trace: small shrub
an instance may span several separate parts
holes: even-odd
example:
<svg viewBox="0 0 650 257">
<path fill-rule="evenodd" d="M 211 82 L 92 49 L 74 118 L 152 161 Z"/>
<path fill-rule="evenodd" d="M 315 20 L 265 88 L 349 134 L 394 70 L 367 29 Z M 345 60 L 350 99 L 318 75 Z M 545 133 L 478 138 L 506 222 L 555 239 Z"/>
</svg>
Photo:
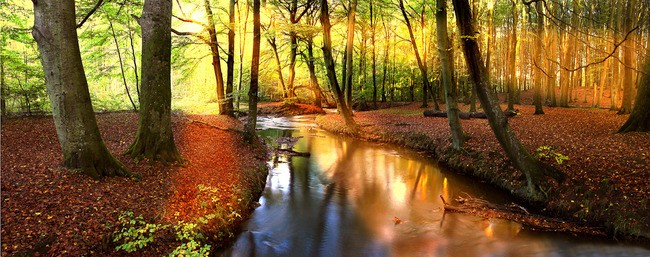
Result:
<svg viewBox="0 0 650 257">
<path fill-rule="evenodd" d="M 117 243 L 122 242 L 120 245 L 116 246 L 116 250 L 123 250 L 129 252 L 133 252 L 143 248 L 153 241 L 155 233 L 160 230 L 167 228 L 169 225 L 153 224 L 145 222 L 141 215 L 133 218 L 133 212 L 129 211 L 123 213 L 119 216 L 118 221 L 122 228 L 114 235 L 113 241 Z"/>
<path fill-rule="evenodd" d="M 536 156 L 541 159 L 553 159 L 558 163 L 556 164 L 562 165 L 565 161 L 569 161 L 569 157 L 558 152 L 551 146 L 545 146 L 547 145 L 543 146 L 540 146 L 536 151 Z"/>
</svg>

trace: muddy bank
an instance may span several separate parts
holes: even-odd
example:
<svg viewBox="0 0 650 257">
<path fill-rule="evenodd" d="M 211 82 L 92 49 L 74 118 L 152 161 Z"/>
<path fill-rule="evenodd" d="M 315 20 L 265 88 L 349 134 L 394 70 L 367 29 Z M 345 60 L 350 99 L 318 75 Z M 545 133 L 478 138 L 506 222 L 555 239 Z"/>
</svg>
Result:
<svg viewBox="0 0 650 257">
<path fill-rule="evenodd" d="M 545 108 L 546 115 L 532 115 L 535 109 L 531 106 L 516 106 L 522 113 L 509 119 L 511 125 L 530 152 L 538 155 L 540 159 L 564 173 L 568 177 L 565 181 L 547 189 L 548 201 L 538 206 L 541 213 L 596 227 L 601 227 L 611 236 L 627 235 L 631 238 L 650 238 L 650 161 L 650 133 L 614 134 L 627 117 L 603 110 L 554 108 Z M 390 109 L 355 113 L 355 120 L 360 124 L 361 132 L 357 136 L 365 140 L 395 144 L 431 153 L 440 161 L 453 169 L 467 173 L 496 185 L 521 198 L 525 183 L 524 175 L 514 168 L 499 145 L 486 120 L 461 120 L 464 131 L 470 138 L 466 143 L 464 150 L 459 153 L 452 150 L 447 120 L 443 118 L 425 118 L 416 104 Z M 328 115 L 317 118 L 317 122 L 322 128 L 337 133 L 348 133 L 339 115 Z"/>
</svg>

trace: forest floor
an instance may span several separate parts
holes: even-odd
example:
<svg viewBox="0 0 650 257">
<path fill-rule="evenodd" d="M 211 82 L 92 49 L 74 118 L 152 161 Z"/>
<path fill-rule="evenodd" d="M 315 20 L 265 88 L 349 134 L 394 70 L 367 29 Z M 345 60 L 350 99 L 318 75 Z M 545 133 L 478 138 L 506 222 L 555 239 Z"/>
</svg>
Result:
<svg viewBox="0 0 650 257">
<path fill-rule="evenodd" d="M 2 125 L 1 168 L 2 256 L 46 255 L 51 256 L 160 256 L 187 247 L 197 251 L 208 244 L 214 249 L 231 240 L 237 232 L 239 226 L 250 214 L 263 188 L 268 168 L 265 161 L 267 157 L 265 147 L 244 145 L 240 131 L 244 127 L 238 120 L 216 116 L 174 114 L 173 121 L 176 143 L 185 162 L 180 166 L 164 166 L 146 161 L 137 162 L 121 154 L 134 138 L 137 129 L 138 117 L 136 113 L 123 112 L 117 113 L 98 114 L 97 119 L 104 141 L 111 152 L 131 170 L 143 176 L 139 182 L 128 178 L 106 178 L 96 181 L 78 172 L 60 167 L 62 156 L 52 117 L 7 118 Z M 113 238 L 123 229 L 127 232 L 129 227 L 135 227 L 131 235 L 141 237 L 114 242 Z M 126 241 L 134 244 L 124 246 L 138 251 L 130 253 L 115 248 Z M 149 243 L 144 248 L 138 249 L 138 243 Z"/>
<path fill-rule="evenodd" d="M 585 108 L 544 108 L 545 115 L 534 115 L 534 105 L 515 105 L 520 112 L 517 116 L 509 118 L 509 122 L 529 152 L 565 174 L 567 179 L 548 189 L 548 201 L 538 207 L 542 213 L 595 227 L 600 227 L 612 236 L 625 235 L 634 238 L 650 238 L 650 133 L 634 133 L 616 134 L 617 129 L 627 120 L 628 115 L 617 115 L 613 112 L 601 109 Z M 461 153 L 455 153 L 451 147 L 449 126 L 446 118 L 435 118 L 423 117 L 419 102 L 411 105 L 373 111 L 354 113 L 361 130 L 356 136 L 365 140 L 400 145 L 430 153 L 436 158 L 453 169 L 467 173 L 496 185 L 516 195 L 526 184 L 523 174 L 514 168 L 497 141 L 486 119 L 461 120 L 463 131 L 470 137 Z M 334 114 L 317 117 L 317 123 L 324 129 L 338 133 L 348 133 L 341 116 Z M 466 111 L 470 107 L 462 105 L 461 110 Z"/>
</svg>

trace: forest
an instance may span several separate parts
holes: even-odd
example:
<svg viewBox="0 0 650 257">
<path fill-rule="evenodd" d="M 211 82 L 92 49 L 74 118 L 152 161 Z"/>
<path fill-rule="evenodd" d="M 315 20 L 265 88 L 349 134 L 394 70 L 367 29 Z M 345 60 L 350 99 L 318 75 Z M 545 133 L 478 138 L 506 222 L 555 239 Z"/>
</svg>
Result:
<svg viewBox="0 0 650 257">
<path fill-rule="evenodd" d="M 478 195 L 428 193 L 420 172 L 411 165 L 401 181 L 415 181 L 411 199 L 420 197 L 443 211 L 482 218 L 482 222 L 508 220 L 528 229 L 583 235 L 607 242 L 621 238 L 629 255 L 648 256 L 650 235 L 650 127 L 650 2 L 643 0 L 344 0 L 202 0 L 0 0 L 0 72 L 2 128 L 2 254 L 7 256 L 150 255 L 189 256 L 300 255 L 298 248 L 272 251 L 242 245 L 259 209 L 271 208 L 275 169 L 289 162 L 291 197 L 300 160 L 318 163 L 328 155 L 301 148 L 317 138 L 346 138 L 398 148 L 406 148 L 425 155 L 428 162 L 440 163 L 442 172 L 460 173 L 506 194 L 516 208 L 501 206 Z M 364 218 L 362 194 L 354 191 L 345 167 L 369 163 L 369 157 L 353 158 L 356 143 L 342 143 L 330 150 L 340 158 L 327 169 L 309 170 L 305 176 L 322 181 L 325 186 L 315 192 L 328 202 L 338 189 L 358 200 L 354 214 Z M 392 225 L 391 231 L 423 221 L 394 211 L 382 219 Z M 391 251 L 397 243 L 391 240 L 381 251 L 390 256 L 416 254 Z M 495 240 L 491 222 L 482 232 L 487 240 Z M 253 246 L 268 245 L 267 241 L 257 241 L 249 231 Z M 291 133 L 275 131 L 282 126 L 291 127 Z M 271 128 L 269 122 L 284 122 Z M 326 222 L 306 219 L 307 223 Z"/>
</svg>

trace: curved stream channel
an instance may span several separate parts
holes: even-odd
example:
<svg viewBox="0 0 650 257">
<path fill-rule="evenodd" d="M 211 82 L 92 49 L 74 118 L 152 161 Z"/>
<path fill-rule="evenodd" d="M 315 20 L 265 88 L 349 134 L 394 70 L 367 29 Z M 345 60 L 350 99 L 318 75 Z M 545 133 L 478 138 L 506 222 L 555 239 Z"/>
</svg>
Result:
<svg viewBox="0 0 650 257">
<path fill-rule="evenodd" d="M 318 129 L 313 122 L 313 116 L 286 118 L 261 117 L 259 134 L 264 137 L 300 137 L 293 149 L 299 152 L 311 152 L 311 157 L 292 157 L 280 156 L 272 166 L 260 204 L 244 227 L 235 244 L 220 255 L 225 256 L 489 256 L 650 256 L 650 250 L 639 246 L 623 245 L 603 240 L 576 238 L 565 234 L 529 231 L 516 223 L 500 220 L 489 220 L 464 214 L 444 213 L 440 194 L 449 199 L 466 194 L 498 203 L 509 203 L 513 200 L 505 194 L 473 179 L 454 174 L 441 168 L 434 161 L 408 150 L 337 136 Z"/>
</svg>

